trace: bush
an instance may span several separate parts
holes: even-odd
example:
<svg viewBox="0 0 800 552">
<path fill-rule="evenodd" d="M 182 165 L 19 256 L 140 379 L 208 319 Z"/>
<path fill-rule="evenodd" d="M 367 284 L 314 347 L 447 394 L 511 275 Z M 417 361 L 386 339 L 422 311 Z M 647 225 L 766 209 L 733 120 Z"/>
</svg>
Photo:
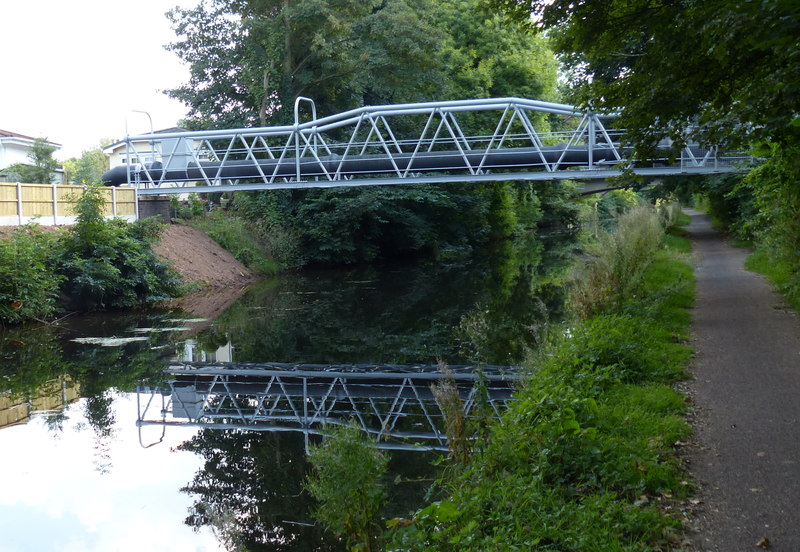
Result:
<svg viewBox="0 0 800 552">
<path fill-rule="evenodd" d="M 387 496 L 381 481 L 388 467 L 388 456 L 371 444 L 357 426 L 342 426 L 333 428 L 323 444 L 312 448 L 308 458 L 313 467 L 313 473 L 308 477 L 306 486 L 318 503 L 314 516 L 336 535 L 346 537 L 353 550 L 373 550 L 372 542 L 376 533 L 375 519 Z"/>
<path fill-rule="evenodd" d="M 84 311 L 108 308 L 126 308 L 178 296 L 182 290 L 178 275 L 152 251 L 151 246 L 160 234 L 160 225 L 153 220 L 138 221 L 132 224 L 119 220 L 107 220 L 102 217 L 103 198 L 100 189 L 88 187 L 77 201 L 78 222 L 69 230 L 59 244 L 60 252 L 55 262 L 56 272 L 62 279 L 61 291 L 62 301 L 67 308 Z"/>
<path fill-rule="evenodd" d="M 0 323 L 17 323 L 32 319 L 43 319 L 55 313 L 58 288 L 61 278 L 53 273 L 50 266 L 54 248 L 55 236 L 43 233 L 37 226 L 29 226 L 16 230 L 9 239 L 0 240 Z"/>
</svg>

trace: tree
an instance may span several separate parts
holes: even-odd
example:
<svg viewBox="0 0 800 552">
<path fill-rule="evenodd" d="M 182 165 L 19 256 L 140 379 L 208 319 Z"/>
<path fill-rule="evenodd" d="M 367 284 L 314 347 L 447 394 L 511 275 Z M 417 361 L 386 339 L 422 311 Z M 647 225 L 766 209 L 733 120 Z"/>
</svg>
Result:
<svg viewBox="0 0 800 552">
<path fill-rule="evenodd" d="M 532 36 L 522 23 L 505 23 L 500 16 L 478 12 L 478 0 L 207 0 L 193 9 L 174 9 L 168 15 L 180 40 L 168 47 L 191 66 L 191 80 L 167 93 L 190 107 L 188 126 L 207 127 L 276 124 L 292 122 L 294 99 L 301 95 L 312 96 L 321 116 L 364 105 L 455 98 L 515 95 L 555 100 L 557 78 L 555 61 L 543 38 Z M 540 210 L 530 184 L 516 186 L 505 183 L 463 186 L 402 186 L 364 190 L 300 190 L 237 196 L 236 204 L 252 218 L 282 221 L 298 238 L 304 260 L 314 263 L 354 263 L 374 260 L 378 256 L 414 255 L 449 245 L 464 245 L 511 235 L 520 225 L 535 226 Z M 462 120 L 465 131 L 483 134 L 492 132 L 497 121 L 481 114 Z M 543 115 L 532 122 L 542 131 L 550 122 Z M 403 128 L 393 130 L 402 138 Z M 259 213 L 257 205 L 269 206 Z"/>
<path fill-rule="evenodd" d="M 439 85 L 437 59 L 429 54 L 436 51 L 442 34 L 426 20 L 429 0 L 345 0 L 334 2 L 323 0 L 204 0 L 194 9 L 175 9 L 167 13 L 180 40 L 166 47 L 190 65 L 191 77 L 185 85 L 167 91 L 168 95 L 185 103 L 189 108 L 189 125 L 206 127 L 290 122 L 295 96 L 312 95 L 320 113 L 330 113 L 363 104 L 366 99 L 384 102 L 397 98 L 405 101 L 431 94 Z"/>
<path fill-rule="evenodd" d="M 32 164 L 16 163 L 8 167 L 4 172 L 8 180 L 29 183 L 39 183 L 48 184 L 52 183 L 55 171 L 58 166 L 58 161 L 52 156 L 57 148 L 49 143 L 46 138 L 37 138 L 28 154 L 28 158 Z"/>
<path fill-rule="evenodd" d="M 509 21 L 497 14 L 487 13 L 479 8 L 481 0 L 441 0 L 436 4 L 435 15 L 436 25 L 444 31 L 445 38 L 441 54 L 448 72 L 450 97 L 459 98 L 495 97 L 514 96 L 552 101 L 556 100 L 557 66 L 555 58 L 545 39 L 532 33 L 527 25 L 515 20 Z"/>
<path fill-rule="evenodd" d="M 33 169 L 30 175 L 33 179 L 31 182 L 48 184 L 52 183 L 55 171 L 58 166 L 58 161 L 52 156 L 57 148 L 49 143 L 46 138 L 37 138 L 34 143 L 27 157 L 32 161 Z"/>
<path fill-rule="evenodd" d="M 707 180 L 705 186 L 719 215 L 726 216 L 734 227 L 729 229 L 756 236 L 768 250 L 773 264 L 783 266 L 789 280 L 784 289 L 800 301 L 800 226 L 795 215 L 800 208 L 800 166 L 796 159 L 800 148 L 800 116 L 797 109 L 800 93 L 800 4 L 795 0 L 730 1 L 726 0 L 610 0 L 599 2 L 564 0 L 484 0 L 489 5 L 503 10 L 517 20 L 528 21 L 550 35 L 568 70 L 575 98 L 581 103 L 601 110 L 623 109 L 619 122 L 643 154 L 666 135 L 681 143 L 693 127 L 711 144 L 754 147 L 767 163 L 749 174 L 739 186 L 729 178 Z"/>
<path fill-rule="evenodd" d="M 101 143 L 99 146 L 83 152 L 79 158 L 72 158 L 64 162 L 64 168 L 69 182 L 76 185 L 83 185 L 87 184 L 91 185 L 100 184 L 102 175 L 109 169 L 109 160 L 102 150 L 105 144 Z"/>
<path fill-rule="evenodd" d="M 681 141 L 688 127 L 697 125 L 710 141 L 717 143 L 747 144 L 753 140 L 796 141 L 800 122 L 796 110 L 800 89 L 800 68 L 796 53 L 800 44 L 800 4 L 793 0 L 768 0 L 741 2 L 722 0 L 610 0 L 601 2 L 484 0 L 490 4 L 534 25 L 549 34 L 569 73 L 576 100 L 585 105 L 602 110 L 624 109 L 620 123 L 641 147 L 650 146 L 666 135 Z"/>
</svg>

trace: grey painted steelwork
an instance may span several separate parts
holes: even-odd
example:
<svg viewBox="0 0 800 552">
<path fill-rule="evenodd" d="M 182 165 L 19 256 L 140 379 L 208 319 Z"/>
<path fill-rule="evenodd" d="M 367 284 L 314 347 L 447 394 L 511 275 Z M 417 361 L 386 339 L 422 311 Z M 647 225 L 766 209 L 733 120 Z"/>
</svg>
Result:
<svg viewBox="0 0 800 552">
<path fill-rule="evenodd" d="M 140 388 L 138 392 L 138 425 L 140 429 L 146 426 L 160 426 L 163 430 L 171 425 L 256 431 L 287 431 L 304 433 L 307 444 L 310 435 L 322 435 L 322 426 L 348 423 L 352 420 L 383 449 L 447 450 L 447 438 L 443 429 L 443 416 L 430 385 L 451 376 L 467 417 L 480 405 L 489 408 L 493 416 L 499 416 L 511 398 L 514 384 L 520 377 L 520 367 L 480 367 L 480 377 L 476 366 L 452 366 L 450 376 L 443 375 L 436 366 L 366 365 L 322 365 L 269 363 L 257 364 L 235 363 L 193 364 L 175 364 L 164 370 L 170 380 L 161 388 Z M 481 387 L 475 384 L 480 380 L 486 392 L 485 400 L 481 399 Z"/>
<path fill-rule="evenodd" d="M 686 147 L 676 159 L 660 159 L 646 166 L 627 159 L 630 152 L 620 141 L 623 131 L 613 128 L 614 115 L 582 111 L 570 105 L 519 98 L 479 99 L 364 107 L 317 119 L 313 101 L 299 96 L 295 103 L 295 124 L 283 126 L 153 134 L 126 137 L 127 159 L 141 159 L 155 156 L 155 163 L 119 166 L 105 174 L 103 180 L 112 185 L 128 183 L 137 186 L 139 195 L 211 191 L 301 188 L 512 180 L 593 179 L 619 175 L 626 167 L 639 174 L 658 175 L 727 172 L 749 157 L 737 154 L 719 155 L 715 148 Z M 553 132 L 537 131 L 533 115 L 540 113 L 560 116 L 572 130 Z M 311 105 L 312 120 L 300 122 L 301 101 Z M 468 133 L 468 129 L 482 128 L 485 132 Z"/>
</svg>

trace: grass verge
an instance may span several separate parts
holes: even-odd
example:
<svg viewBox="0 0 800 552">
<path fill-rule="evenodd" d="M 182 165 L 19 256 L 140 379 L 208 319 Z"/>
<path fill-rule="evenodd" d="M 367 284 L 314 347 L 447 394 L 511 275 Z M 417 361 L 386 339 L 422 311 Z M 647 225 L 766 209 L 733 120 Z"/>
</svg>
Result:
<svg viewBox="0 0 800 552">
<path fill-rule="evenodd" d="M 476 447 L 465 466 L 453 469 L 442 483 L 441 499 L 418 511 L 412 519 L 392 522 L 385 550 L 482 550 L 646 551 L 672 549 L 680 540 L 681 518 L 671 513 L 672 501 L 686 497 L 690 489 L 674 451 L 675 443 L 687 438 L 689 429 L 683 418 L 686 406 L 683 396 L 673 389 L 673 384 L 684 377 L 691 351 L 682 343 L 689 330 L 690 316 L 686 309 L 693 303 L 694 277 L 686 261 L 687 240 L 673 234 L 632 272 L 637 279 L 623 300 L 600 300 L 604 307 L 587 309 L 594 315 L 566 327 L 536 361 L 537 370 L 518 392 L 516 400 L 480 447 Z M 597 263 L 604 271 L 612 260 Z M 649 234 L 653 229 L 647 221 L 643 229 Z M 618 240 L 637 239 L 633 236 L 617 236 Z"/>
<path fill-rule="evenodd" d="M 796 312 L 800 312 L 800 296 L 792 291 L 796 286 L 797 277 L 792 268 L 788 263 L 778 261 L 774 257 L 770 256 L 768 251 L 764 249 L 756 249 L 746 260 L 744 265 L 746 269 L 765 276 L 770 283 L 780 292 L 790 305 Z"/>
</svg>

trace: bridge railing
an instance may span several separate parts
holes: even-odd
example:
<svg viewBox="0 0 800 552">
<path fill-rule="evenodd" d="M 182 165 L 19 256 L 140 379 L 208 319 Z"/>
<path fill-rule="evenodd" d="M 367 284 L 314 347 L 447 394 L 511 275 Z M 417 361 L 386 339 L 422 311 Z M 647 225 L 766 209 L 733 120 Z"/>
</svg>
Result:
<svg viewBox="0 0 800 552">
<path fill-rule="evenodd" d="M 171 188 L 195 187 L 195 191 L 220 191 L 224 188 L 242 189 L 322 187 L 434 182 L 600 178 L 629 169 L 647 174 L 671 174 L 677 172 L 718 172 L 730 170 L 740 156 L 721 155 L 716 149 L 704 150 L 692 144 L 677 156 L 666 150 L 663 158 L 640 165 L 630 158 L 631 150 L 620 141 L 624 131 L 614 127 L 615 115 L 583 111 L 569 105 L 517 98 L 466 100 L 365 107 L 318 119 L 312 109 L 312 119 L 300 122 L 300 97 L 295 107 L 295 124 L 282 126 L 141 135 L 127 137 L 128 159 L 143 157 L 135 148 L 145 147 L 158 158 L 155 163 L 131 165 L 110 171 L 108 180 L 115 185 L 126 181 L 152 193 L 166 193 Z"/>
</svg>

